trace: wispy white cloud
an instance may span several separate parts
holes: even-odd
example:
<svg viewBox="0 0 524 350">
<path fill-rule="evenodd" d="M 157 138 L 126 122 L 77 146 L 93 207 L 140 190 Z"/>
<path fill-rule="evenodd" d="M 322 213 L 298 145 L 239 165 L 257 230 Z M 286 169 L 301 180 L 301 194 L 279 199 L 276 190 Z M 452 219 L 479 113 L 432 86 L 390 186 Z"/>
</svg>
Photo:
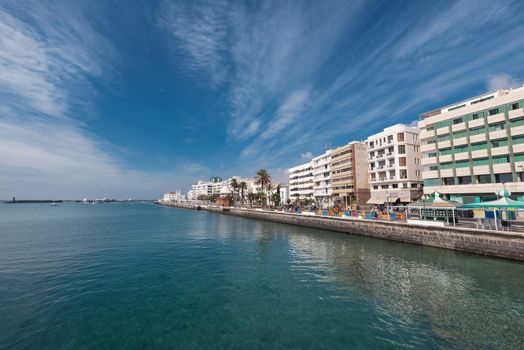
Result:
<svg viewBox="0 0 524 350">
<path fill-rule="evenodd" d="M 314 156 L 312 153 L 313 152 L 304 152 L 306 153 L 302 153 L 300 157 L 301 159 L 301 160 L 306 162 L 311 160 Z"/>
<path fill-rule="evenodd" d="M 196 172 L 201 172 L 207 169 L 195 164 L 188 164 L 184 174 L 177 170 L 158 173 L 146 173 L 129 168 L 114 155 L 116 147 L 90 133 L 85 122 L 95 101 L 96 91 L 89 81 L 96 78 L 99 84 L 111 84 L 107 81 L 119 76 L 116 70 L 120 58 L 104 35 L 98 31 L 91 15 L 91 9 L 79 3 L 65 3 L 30 1 L 3 1 L 0 5 L 0 130 L 0 198 L 8 198 L 12 196 L 31 198 L 61 198 L 151 196 L 151 193 L 160 193 L 174 183 L 189 183 Z"/>
<path fill-rule="evenodd" d="M 181 65 L 189 74 L 196 74 L 199 78 L 217 85 L 223 82 L 226 77 L 227 71 L 225 58 L 228 27 L 228 4 L 224 1 L 205 1 L 181 2 L 164 1 L 161 7 L 159 23 L 172 37 L 174 55 L 177 64 Z M 200 73 L 207 72 L 207 77 Z M 187 59 L 179 59 L 186 55 Z"/>
<path fill-rule="evenodd" d="M 489 76 L 487 83 L 487 91 L 495 91 L 499 89 L 515 88 L 522 85 L 522 81 L 505 73 L 498 74 Z"/>
</svg>

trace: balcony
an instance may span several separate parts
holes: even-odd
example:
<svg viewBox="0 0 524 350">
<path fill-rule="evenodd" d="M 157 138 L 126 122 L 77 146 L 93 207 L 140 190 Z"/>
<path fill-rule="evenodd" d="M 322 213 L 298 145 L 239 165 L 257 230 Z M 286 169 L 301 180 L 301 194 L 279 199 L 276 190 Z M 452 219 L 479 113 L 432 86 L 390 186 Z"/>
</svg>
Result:
<svg viewBox="0 0 524 350">
<path fill-rule="evenodd" d="M 473 167 L 473 171 L 474 175 L 489 175 L 490 173 L 489 165 L 478 165 L 480 166 L 475 166 Z"/>
<path fill-rule="evenodd" d="M 457 161 L 469 159 L 469 155 L 468 152 L 460 152 L 462 153 L 457 153 L 453 156 L 455 156 L 455 161 Z"/>
<path fill-rule="evenodd" d="M 447 148 L 451 147 L 451 141 L 447 140 L 445 141 L 438 142 L 438 147 L 441 148 Z"/>
<path fill-rule="evenodd" d="M 452 157 L 449 153 L 448 155 L 445 155 L 439 156 L 439 162 L 450 162 L 452 161 Z"/>
<path fill-rule="evenodd" d="M 505 117 L 504 113 L 500 113 L 490 116 L 488 116 L 487 120 L 489 125 L 494 123 L 501 122 L 505 121 Z"/>
<path fill-rule="evenodd" d="M 459 137 L 461 138 L 454 139 L 453 143 L 454 143 L 455 146 L 458 146 L 467 144 L 467 137 Z"/>
<path fill-rule="evenodd" d="M 461 168 L 456 168 L 455 171 L 457 176 L 467 176 L 471 175 L 470 167 L 459 167 Z"/>
<path fill-rule="evenodd" d="M 493 172 L 496 173 L 511 173 L 511 163 L 502 163 L 498 164 L 493 164 Z"/>
<path fill-rule="evenodd" d="M 505 130 L 498 130 L 489 132 L 489 136 L 491 140 L 496 139 L 507 138 L 507 130 L 503 129 Z"/>
<path fill-rule="evenodd" d="M 434 137 L 434 134 L 435 136 L 433 129 L 432 131 L 422 130 L 420 134 L 420 138 L 421 140 L 430 139 Z"/>
<path fill-rule="evenodd" d="M 421 164 L 423 165 L 436 164 L 437 162 L 437 158 L 435 157 L 425 157 L 421 159 Z"/>
<path fill-rule="evenodd" d="M 425 152 L 432 151 L 436 149 L 436 144 L 434 143 L 430 143 L 432 144 L 424 144 L 420 146 L 421 152 Z"/>
<path fill-rule="evenodd" d="M 470 129 L 473 128 L 479 127 L 485 125 L 485 123 L 484 118 L 481 118 L 477 119 L 469 121 L 468 125 Z"/>
<path fill-rule="evenodd" d="M 458 124 L 452 125 L 452 132 L 461 131 L 466 130 L 466 126 L 465 123 L 460 123 Z"/>
<path fill-rule="evenodd" d="M 476 143 L 484 141 L 486 141 L 486 135 L 484 133 L 480 133 L 482 134 L 472 135 L 470 137 L 470 143 Z"/>
<path fill-rule="evenodd" d="M 440 172 L 440 177 L 453 177 L 453 169 L 442 169 Z"/>
<path fill-rule="evenodd" d="M 515 126 L 517 127 L 513 127 L 510 129 L 512 137 L 513 136 L 520 135 L 524 135 L 524 126 Z"/>
<path fill-rule="evenodd" d="M 433 179 L 438 177 L 438 171 L 430 170 L 426 171 L 422 171 L 422 178 L 427 179 Z"/>
<path fill-rule="evenodd" d="M 488 154 L 487 149 L 483 149 L 485 150 L 476 150 L 471 152 L 471 158 L 474 159 L 480 158 L 484 158 L 488 157 Z"/>
<path fill-rule="evenodd" d="M 505 155 L 509 155 L 509 149 L 507 146 L 503 146 L 501 147 L 496 147 L 491 149 L 491 152 L 492 156 Z"/>
<path fill-rule="evenodd" d="M 438 136 L 448 134 L 450 133 L 448 127 L 443 127 L 436 130 Z"/>
<path fill-rule="evenodd" d="M 524 144 L 514 144 L 513 147 L 513 152 L 516 153 L 524 153 Z"/>
<path fill-rule="evenodd" d="M 508 112 L 508 116 L 510 120 L 519 118 L 524 117 L 524 108 L 518 108 L 520 109 L 513 110 Z"/>
</svg>

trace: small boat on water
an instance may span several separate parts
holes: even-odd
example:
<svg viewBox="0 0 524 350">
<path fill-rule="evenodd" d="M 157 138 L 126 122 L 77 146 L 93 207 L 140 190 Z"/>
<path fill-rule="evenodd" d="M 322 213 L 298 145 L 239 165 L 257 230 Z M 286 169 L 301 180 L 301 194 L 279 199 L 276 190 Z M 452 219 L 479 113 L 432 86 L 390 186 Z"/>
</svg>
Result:
<svg viewBox="0 0 524 350">
<path fill-rule="evenodd" d="M 58 204 L 56 203 L 51 203 L 51 206 L 58 206 Z"/>
</svg>

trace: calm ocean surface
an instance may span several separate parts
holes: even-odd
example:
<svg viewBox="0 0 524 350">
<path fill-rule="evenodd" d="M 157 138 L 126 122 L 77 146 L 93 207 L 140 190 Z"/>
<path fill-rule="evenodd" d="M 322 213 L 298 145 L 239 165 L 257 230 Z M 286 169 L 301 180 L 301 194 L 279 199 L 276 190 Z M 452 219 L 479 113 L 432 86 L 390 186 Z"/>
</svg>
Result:
<svg viewBox="0 0 524 350">
<path fill-rule="evenodd" d="M 54 207 L 47 204 L 0 205 L 0 349 L 176 349 L 220 348 L 254 349 L 524 349 L 524 264 L 463 254 L 442 250 L 216 214 L 142 204 L 64 204 Z"/>
</svg>

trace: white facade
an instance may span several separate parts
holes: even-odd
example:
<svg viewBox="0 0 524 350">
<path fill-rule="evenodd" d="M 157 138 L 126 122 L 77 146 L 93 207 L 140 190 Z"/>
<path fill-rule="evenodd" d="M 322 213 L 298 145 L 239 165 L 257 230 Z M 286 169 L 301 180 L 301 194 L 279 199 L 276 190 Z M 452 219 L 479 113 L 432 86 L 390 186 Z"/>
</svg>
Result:
<svg viewBox="0 0 524 350">
<path fill-rule="evenodd" d="M 314 184 L 313 187 L 314 191 L 313 195 L 318 203 L 324 205 L 331 205 L 332 200 L 331 167 L 330 163 L 332 150 L 328 150 L 323 154 L 319 156 L 312 159 L 313 175 Z"/>
<path fill-rule="evenodd" d="M 177 191 L 164 193 L 163 201 L 166 202 L 176 202 L 183 201 L 185 200 L 185 196 L 181 194 L 181 191 L 179 190 Z"/>
<path fill-rule="evenodd" d="M 213 189 L 214 184 L 210 182 L 206 181 L 202 181 L 200 180 L 195 184 L 193 184 L 191 189 L 188 193 L 187 198 L 188 196 L 188 200 L 197 200 L 199 196 L 203 195 L 208 196 L 214 194 Z M 219 194 L 220 189 L 219 187 L 218 192 Z"/>
<path fill-rule="evenodd" d="M 511 192 L 513 199 L 524 200 L 524 86 L 513 89 L 503 89 L 467 99 L 423 114 L 419 126 L 421 130 L 421 144 L 424 187 L 424 194 L 430 194 L 437 190 L 446 198 L 463 203 L 489 201 L 497 198 L 495 194 L 503 188 Z"/>
<path fill-rule="evenodd" d="M 283 185 L 281 185 L 280 190 L 280 205 L 286 205 L 288 201 L 290 198 L 289 194 L 290 194 L 289 190 L 289 186 Z"/>
<path fill-rule="evenodd" d="M 312 198 L 314 193 L 313 168 L 312 164 L 313 163 L 309 162 L 304 164 L 288 169 L 289 179 L 289 198 L 293 201 L 299 199 Z"/>
<path fill-rule="evenodd" d="M 422 173 L 420 143 L 420 130 L 416 127 L 410 127 L 402 124 L 398 124 L 387 128 L 383 131 L 377 134 L 371 136 L 367 138 L 368 150 L 369 178 L 371 197 L 367 204 L 383 204 L 386 202 L 392 203 L 397 202 L 407 203 L 412 202 L 420 197 L 422 193 Z"/>
</svg>

